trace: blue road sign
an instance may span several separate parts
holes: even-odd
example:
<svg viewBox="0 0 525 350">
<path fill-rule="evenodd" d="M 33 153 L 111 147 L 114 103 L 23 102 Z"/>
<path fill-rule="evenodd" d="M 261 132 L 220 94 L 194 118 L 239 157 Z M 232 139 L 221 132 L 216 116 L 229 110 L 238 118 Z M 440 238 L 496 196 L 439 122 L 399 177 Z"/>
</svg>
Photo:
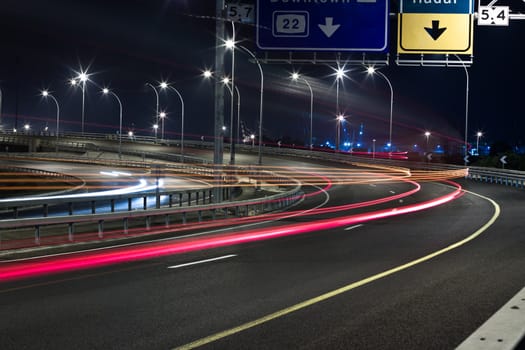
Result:
<svg viewBox="0 0 525 350">
<path fill-rule="evenodd" d="M 368 52 L 386 52 L 388 48 L 389 0 L 257 0 L 257 46 L 265 50 L 312 51 L 345 51 Z"/>
</svg>

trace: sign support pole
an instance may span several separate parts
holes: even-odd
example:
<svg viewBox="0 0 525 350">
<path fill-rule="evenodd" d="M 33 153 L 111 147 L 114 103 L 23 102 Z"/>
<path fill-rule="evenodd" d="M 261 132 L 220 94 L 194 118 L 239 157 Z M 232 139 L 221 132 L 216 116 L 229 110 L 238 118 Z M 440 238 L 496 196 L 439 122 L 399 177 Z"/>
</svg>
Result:
<svg viewBox="0 0 525 350">
<path fill-rule="evenodd" d="M 223 142 L 224 108 L 224 89 L 217 84 L 214 84 L 215 89 L 214 128 L 214 156 L 213 160 L 214 166 L 214 178 L 215 182 L 214 191 L 214 203 L 218 203 L 222 201 L 222 177 L 223 155 L 224 147 Z M 217 73 L 217 76 L 223 76 L 224 68 L 224 58 L 225 48 L 223 44 L 223 40 L 225 31 L 225 25 L 222 19 L 225 6 L 224 0 L 216 0 L 216 37 L 215 60 L 215 69 Z"/>
</svg>

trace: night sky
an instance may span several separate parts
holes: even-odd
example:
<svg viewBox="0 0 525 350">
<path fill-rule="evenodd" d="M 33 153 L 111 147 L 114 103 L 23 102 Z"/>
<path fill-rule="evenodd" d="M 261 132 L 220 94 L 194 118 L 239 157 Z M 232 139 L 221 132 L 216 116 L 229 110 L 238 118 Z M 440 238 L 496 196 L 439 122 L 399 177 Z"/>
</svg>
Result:
<svg viewBox="0 0 525 350">
<path fill-rule="evenodd" d="M 49 89 L 59 102 L 61 110 L 61 129 L 80 132 L 81 92 L 67 83 L 82 69 L 87 70 L 92 81 L 87 86 L 85 130 L 89 132 L 115 132 L 118 127 L 118 106 L 114 100 L 99 93 L 102 86 L 111 88 L 122 100 L 124 131 L 131 129 L 138 135 L 151 135 L 156 103 L 155 93 L 144 85 L 167 80 L 182 93 L 186 107 L 185 133 L 189 139 L 211 138 L 213 131 L 213 82 L 202 79 L 201 73 L 206 68 L 213 69 L 215 39 L 214 0 L 125 0 L 88 0 L 76 1 L 66 0 L 26 1 L 1 0 L 0 7 L 0 87 L 3 93 L 2 123 L 5 131 L 29 122 L 34 130 L 42 129 L 46 124 L 54 128 L 55 105 L 39 96 L 41 89 Z M 482 130 L 485 142 L 504 141 L 512 145 L 522 145 L 525 141 L 525 116 L 523 110 L 525 71 L 523 64 L 525 21 L 511 21 L 509 27 L 474 27 L 474 64 L 470 69 L 469 142 L 475 142 L 475 132 Z M 465 74 L 462 68 L 398 67 L 393 60 L 396 46 L 392 43 L 391 65 L 380 69 L 390 80 L 394 88 L 394 115 L 393 142 L 400 145 L 424 144 L 424 130 L 432 131 L 432 143 L 462 142 L 464 135 L 465 113 Z M 335 131 L 335 87 L 332 67 L 322 65 L 283 65 L 265 65 L 264 134 L 271 139 L 303 144 L 307 138 L 309 121 L 309 95 L 306 86 L 291 82 L 288 78 L 292 71 L 299 71 L 310 80 L 314 89 L 314 135 L 316 143 L 333 142 Z M 381 143 L 387 142 L 390 94 L 387 83 L 378 77 L 367 77 L 362 66 L 346 66 L 348 78 L 341 87 L 340 108 L 349 116 L 344 139 L 352 139 L 362 123 L 365 131 L 363 141 L 369 145 L 373 137 Z M 259 91 L 259 75 L 257 67 L 248 61 L 247 56 L 238 53 L 236 57 L 236 79 L 241 95 L 241 118 L 248 132 L 257 130 Z M 165 129 L 167 137 L 180 137 L 180 103 L 172 91 L 160 95 L 160 107 L 169 114 Z M 237 36 L 246 47 L 256 51 L 254 26 L 240 24 Z M 525 12 L 525 1 L 499 0 L 498 5 L 510 4 L 512 10 Z M 229 94 L 225 92 L 226 100 L 225 119 L 229 122 Z M 395 38 L 397 22 L 394 18 L 391 23 L 391 36 Z M 229 53 L 225 70 L 229 72 Z"/>
</svg>

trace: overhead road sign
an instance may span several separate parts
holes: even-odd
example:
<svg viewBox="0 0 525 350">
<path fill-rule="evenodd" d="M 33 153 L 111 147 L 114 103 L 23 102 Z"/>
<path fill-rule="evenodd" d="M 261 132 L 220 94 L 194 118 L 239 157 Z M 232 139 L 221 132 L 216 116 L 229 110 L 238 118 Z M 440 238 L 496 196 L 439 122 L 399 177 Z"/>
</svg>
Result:
<svg viewBox="0 0 525 350">
<path fill-rule="evenodd" d="M 398 54 L 456 54 L 473 55 L 473 31 L 474 17 L 473 13 L 474 5 L 473 0 L 401 0 L 398 24 Z"/>
<path fill-rule="evenodd" d="M 388 0 L 257 0 L 257 46 L 264 50 L 315 51 L 387 52 L 388 48 L 389 10 Z"/>
</svg>

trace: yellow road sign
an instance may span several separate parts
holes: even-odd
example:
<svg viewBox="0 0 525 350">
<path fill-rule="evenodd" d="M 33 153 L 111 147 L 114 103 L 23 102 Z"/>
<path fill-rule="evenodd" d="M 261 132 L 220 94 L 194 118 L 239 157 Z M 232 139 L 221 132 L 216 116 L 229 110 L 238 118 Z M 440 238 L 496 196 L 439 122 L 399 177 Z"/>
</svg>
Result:
<svg viewBox="0 0 525 350">
<path fill-rule="evenodd" d="M 470 14 L 456 14 L 400 13 L 398 19 L 398 53 L 431 54 L 444 54 L 448 53 L 465 54 L 473 54 L 473 31 L 474 17 Z"/>
</svg>

